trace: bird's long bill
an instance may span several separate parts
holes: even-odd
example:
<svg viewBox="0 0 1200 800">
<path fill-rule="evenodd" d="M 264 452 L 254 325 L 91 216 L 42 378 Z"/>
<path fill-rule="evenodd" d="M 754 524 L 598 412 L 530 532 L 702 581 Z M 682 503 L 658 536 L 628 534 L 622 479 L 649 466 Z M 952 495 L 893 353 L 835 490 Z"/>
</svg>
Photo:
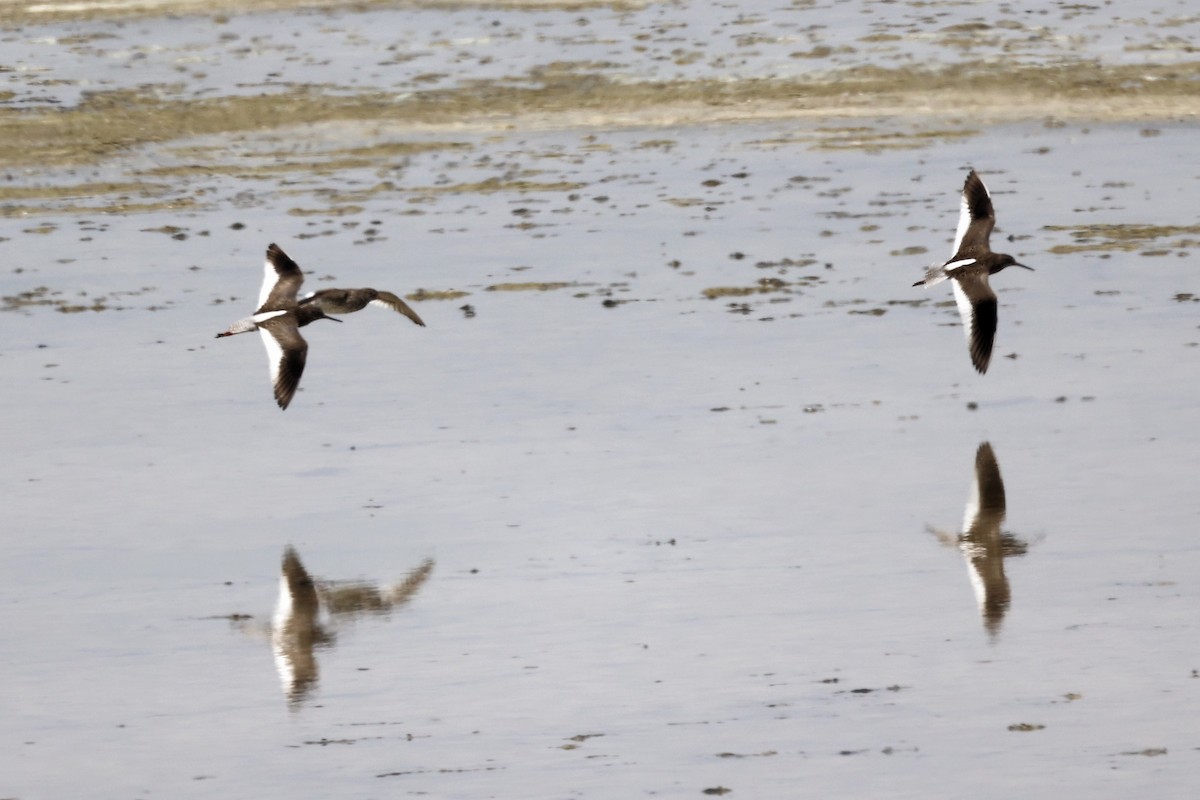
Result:
<svg viewBox="0 0 1200 800">
<path fill-rule="evenodd" d="M 1016 262 L 1015 261 L 1013 265 L 1021 267 L 1031 271 L 1035 271 L 1032 267 L 1022 264 Z"/>
</svg>

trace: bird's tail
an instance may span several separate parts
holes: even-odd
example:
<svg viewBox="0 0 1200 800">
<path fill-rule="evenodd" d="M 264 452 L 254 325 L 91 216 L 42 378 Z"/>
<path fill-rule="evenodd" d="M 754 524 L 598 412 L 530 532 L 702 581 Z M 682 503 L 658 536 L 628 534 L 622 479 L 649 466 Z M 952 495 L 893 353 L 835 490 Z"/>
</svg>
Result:
<svg viewBox="0 0 1200 800">
<path fill-rule="evenodd" d="M 258 325 L 253 317 L 248 317 L 232 324 L 226 331 L 216 334 L 216 337 L 219 338 L 252 331 L 257 329 Z"/>
<path fill-rule="evenodd" d="M 925 268 L 925 275 L 924 279 L 913 284 L 913 286 L 932 286 L 945 280 L 949 277 L 944 265 L 940 264 L 935 264 Z"/>
</svg>

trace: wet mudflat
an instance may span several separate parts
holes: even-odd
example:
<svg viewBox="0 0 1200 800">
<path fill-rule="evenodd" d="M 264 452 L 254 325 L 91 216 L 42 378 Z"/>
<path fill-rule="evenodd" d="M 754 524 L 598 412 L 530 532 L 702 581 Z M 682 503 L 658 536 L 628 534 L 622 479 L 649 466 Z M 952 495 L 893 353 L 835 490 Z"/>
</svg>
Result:
<svg viewBox="0 0 1200 800">
<path fill-rule="evenodd" d="M 1197 545 L 1195 372 L 1200 333 L 1192 40 L 1197 19 L 1164 2 L 1131 20 L 1064 6 L 982 20 L 977 5 L 873 5 L 874 17 L 812 3 L 755 12 L 697 5 L 320 9 L 199 17 L 146 14 L 76 21 L 8 16 L 5 131 L 42 131 L 23 151 L 6 142 L 0 205 L 5 510 L 0 621 L 6 636 L 0 795 L 22 797 L 92 794 L 566 797 L 839 794 L 882 796 L 1178 796 L 1195 770 Z M 258 337 L 211 338 L 256 305 L 264 247 L 275 240 L 307 271 L 306 287 L 371 286 L 407 297 L 428 328 L 374 308 L 303 330 L 311 349 L 298 396 L 286 413 L 275 408 Z M 973 165 L 989 184 L 999 219 L 992 245 L 1037 269 L 998 274 L 999 335 L 988 375 L 973 373 L 949 288 L 912 289 L 924 266 L 949 256 L 963 176 Z M 319 589 L 320 620 L 275 614 L 281 563 L 290 544 Z M 969 514 L 978 474 L 1003 476 L 1004 515 Z"/>
</svg>

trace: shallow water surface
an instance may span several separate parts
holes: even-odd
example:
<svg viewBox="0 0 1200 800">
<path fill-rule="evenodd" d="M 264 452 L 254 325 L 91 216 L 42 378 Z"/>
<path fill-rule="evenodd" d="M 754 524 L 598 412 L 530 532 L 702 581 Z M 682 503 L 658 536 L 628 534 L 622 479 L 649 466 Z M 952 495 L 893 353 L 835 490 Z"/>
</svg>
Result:
<svg viewBox="0 0 1200 800">
<path fill-rule="evenodd" d="M 629 116 L 624 106 L 504 110 L 456 125 L 369 114 L 158 133 L 119 148 L 26 163 L 10 153 L 0 228 L 6 535 L 0 543 L 0 626 L 10 644 L 2 666 L 0 796 L 332 796 L 553 797 L 854 795 L 1184 797 L 1196 767 L 1197 499 L 1187 480 L 1198 442 L 1195 113 L 1182 99 L 1160 118 L 912 114 L 781 115 L 763 98 L 712 119 Z M 153 90 L 162 113 L 210 94 L 289 93 L 321 67 L 330 93 L 393 92 L 416 79 L 379 66 L 389 57 L 459 88 L 560 65 L 574 46 L 595 72 L 667 80 L 748 80 L 773 64 L 808 69 L 792 49 L 829 46 L 834 68 L 879 64 L 892 46 L 948 64 L 975 58 L 944 40 L 981 31 L 977 4 L 875 4 L 843 25 L 808 27 L 817 3 L 752 13 L 688 4 L 519 10 L 482 6 L 235 14 L 222 19 L 145 17 L 81 22 L 27 22 L 5 33 L 61 83 L 20 83 L 9 105 L 86 107 L 85 92 L 139 90 L 176 72 L 175 88 Z M 303 330 L 311 349 L 299 393 L 286 413 L 274 406 L 258 337 L 212 337 L 254 309 L 265 246 L 274 240 L 307 270 L 307 287 L 372 286 L 407 296 L 428 327 L 375 308 Z M 948 287 L 912 288 L 925 265 L 948 257 L 967 168 L 987 181 L 999 216 L 993 246 L 1036 268 L 995 275 L 1001 319 L 989 374 L 973 372 Z M 1111 17 L 1054 6 L 1039 29 L 993 24 L 992 34 L 1027 42 L 1013 68 L 1093 56 L 1104 64 L 1187 65 L 1186 48 L 1167 46 L 1196 25 L 1183 6 L 1162 2 L 1117 45 Z M 275 608 L 286 547 L 311 574 L 321 614 Z M 1003 484 L 1004 513 L 971 530 L 979 453 L 990 452 Z M 328 41 L 356 58 L 318 63 L 310 41 Z M 930 44 L 917 35 L 927 14 L 948 16 Z M 898 40 L 876 39 L 884 19 L 908 26 Z M 150 69 L 133 79 L 115 65 L 136 58 Z M 484 18 L 496 38 L 466 36 Z M 145 96 L 113 108 L 140 114 Z"/>
</svg>

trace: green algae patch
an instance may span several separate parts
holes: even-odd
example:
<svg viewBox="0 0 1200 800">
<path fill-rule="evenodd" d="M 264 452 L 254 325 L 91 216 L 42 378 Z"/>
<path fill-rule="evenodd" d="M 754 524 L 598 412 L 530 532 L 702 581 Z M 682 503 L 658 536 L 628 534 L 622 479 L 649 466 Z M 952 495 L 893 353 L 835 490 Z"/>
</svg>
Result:
<svg viewBox="0 0 1200 800">
<path fill-rule="evenodd" d="M 151 87 L 88 93 L 79 105 L 69 108 L 0 108 L 0 164 L 79 164 L 96 162 L 134 147 L 198 136 L 263 131 L 289 126 L 333 121 L 376 120 L 386 117 L 394 107 L 394 95 L 380 92 L 367 92 L 349 96 L 325 94 L 320 87 L 312 86 L 269 95 L 195 99 L 164 98 Z"/>
<path fill-rule="evenodd" d="M 970 116 L 987 110 L 1003 118 L 1041 119 L 1059 111 L 1050 101 L 1087 101 L 1095 118 L 1173 107 L 1176 113 L 1200 113 L 1195 94 L 1200 62 L 1168 65 L 1103 65 L 1095 63 L 1016 65 L 1010 63 L 974 62 L 941 69 L 862 67 L 831 71 L 821 75 L 790 78 L 729 81 L 710 79 L 636 82 L 615 81 L 596 73 L 565 74 L 541 85 L 515 85 L 507 81 L 490 81 L 453 89 L 433 90 L 415 95 L 406 102 L 415 116 L 429 119 L 446 118 L 465 119 L 484 113 L 500 117 L 515 115 L 594 112 L 602 122 L 606 116 L 637 113 L 639 119 L 677 118 L 681 109 L 698 122 L 719 118 L 757 118 L 764 115 L 828 114 L 855 110 L 867 114 L 878 114 L 882 105 L 910 115 Z M 927 133 L 935 138 L 961 134 L 955 130 Z"/>
<path fill-rule="evenodd" d="M 761 292 L 757 287 L 711 287 L 703 290 L 702 295 L 710 300 L 725 297 L 747 296 Z"/>
<path fill-rule="evenodd" d="M 313 83 L 259 96 L 181 98 L 178 86 L 153 86 L 89 93 L 74 107 L 0 107 L 0 165 L 35 164 L 42 167 L 98 162 L 135 147 L 208 135 L 230 135 L 340 123 L 369 122 L 397 131 L 471 125 L 499 131 L 532 125 L 587 128 L 632 125 L 672 125 L 775 118 L 849 116 L 952 117 L 974 121 L 1054 118 L 1108 121 L 1191 117 L 1200 114 L 1195 88 L 1200 79 L 1200 62 L 1165 65 L 1108 65 L 1089 63 L 1038 65 L 978 62 L 943 69 L 859 67 L 785 79 L 727 81 L 715 79 L 627 82 L 594 72 L 566 73 L 538 83 L 537 78 L 480 81 L 458 87 L 403 94 L 381 91 L 348 92 Z M 968 135 L 972 132 L 943 129 L 901 136 L 872 134 L 824 135 L 825 147 L 898 147 Z M 457 191 L 540 191 L 579 188 L 567 183 L 549 185 L 493 179 Z M 349 155 L 358 164 L 388 159 L 388 153 Z M 229 160 L 216 149 L 212 158 Z"/>
<path fill-rule="evenodd" d="M 139 182 L 95 182 L 78 184 L 12 185 L 0 185 L 0 218 L 14 218 L 51 214 L 121 214 L 194 207 L 194 202 L 163 185 Z M 90 204 L 78 201 L 95 201 Z"/>
<path fill-rule="evenodd" d="M 705 288 L 701 293 L 706 299 L 713 300 L 726 297 L 740 297 L 777 292 L 789 292 L 789 283 L 775 278 L 765 278 L 760 280 L 753 286 L 725 286 Z"/>
<path fill-rule="evenodd" d="M 136 195 L 151 195 L 164 193 L 169 190 L 165 185 L 136 182 L 99 182 L 82 184 L 33 186 L 25 185 L 8 185 L 0 186 L 0 202 L 17 201 L 35 199 L 64 199 L 87 198 L 113 194 Z"/>
<path fill-rule="evenodd" d="M 342 206 L 333 206 L 321 209 L 316 209 L 292 208 L 287 211 L 288 215 L 295 216 L 305 217 L 312 216 L 331 217 L 350 216 L 360 214 L 365 210 L 362 206 L 354 205 L 346 205 Z"/>
<path fill-rule="evenodd" d="M 9 311 L 44 306 L 61 306 L 67 302 L 61 298 L 61 292 L 51 290 L 49 287 L 40 286 L 30 290 L 11 295 L 0 297 L 0 310 Z"/>
<path fill-rule="evenodd" d="M 71 0 L 11 0 L 0 5 L 0 24 L 12 26 L 63 21 L 75 23 L 87 20 L 120 19 L 170 16 L 216 16 L 219 21 L 227 21 L 226 15 L 296 10 L 333 11 L 345 10 L 347 3 L 334 0 L 204 0 L 113 0 L 97 3 L 82 3 Z M 410 0 L 405 4 L 420 8 L 453 8 L 555 10 L 577 11 L 594 8 L 610 8 L 627 11 L 643 8 L 649 3 L 632 0 Z M 354 0 L 353 8 L 359 10 L 395 6 L 394 0 Z"/>
<path fill-rule="evenodd" d="M 510 282 L 491 285 L 486 287 L 486 291 L 507 291 L 511 292 L 534 291 L 551 291 L 576 286 L 576 284 L 568 282 Z"/>
<path fill-rule="evenodd" d="M 257 152 L 246 152 L 242 160 L 255 163 L 221 163 L 229 158 L 228 148 L 195 146 L 172 148 L 170 152 L 173 157 L 188 163 L 152 167 L 133 171 L 136 176 L 158 178 L 208 176 L 222 175 L 237 178 L 255 179 L 293 173 L 316 174 L 332 174 L 355 169 L 382 169 L 411 156 L 437 151 L 470 150 L 471 144 L 453 141 L 436 141 L 432 142 L 389 142 L 367 146 L 308 152 L 297 150 Z"/>
<path fill-rule="evenodd" d="M 859 150 L 869 152 L 877 152 L 885 150 L 907 150 L 924 148 L 937 143 L 955 139 L 963 139 L 978 135 L 982 131 L 972 128 L 904 132 L 888 131 L 880 131 L 869 128 L 861 128 L 851 132 L 830 132 L 818 130 L 818 136 L 814 137 L 813 143 L 814 149 L 830 151 L 847 150 Z"/>
<path fill-rule="evenodd" d="M 1142 249 L 1165 238 L 1200 234 L 1200 225 L 1178 226 L 1169 226 L 1145 224 L 1096 224 L 1075 226 L 1043 226 L 1044 231 L 1068 231 L 1076 243 L 1056 245 L 1048 248 L 1048 252 L 1056 254 L 1067 254 L 1085 252 L 1103 252 L 1107 251 L 1130 252 Z M 1197 240 L 1184 238 L 1171 244 L 1177 249 L 1190 249 L 1197 246 Z M 1146 254 L 1164 254 L 1157 251 L 1151 251 Z"/>
<path fill-rule="evenodd" d="M 453 300 L 468 296 L 471 293 L 460 290 L 432 290 L 419 289 L 406 295 L 404 299 L 415 302 L 447 300 Z"/>
<path fill-rule="evenodd" d="M 136 290 L 112 292 L 108 295 L 100 295 L 90 298 L 81 292 L 70 295 L 60 290 L 55 290 L 45 286 L 38 287 L 12 295 L 0 297 L 0 312 L 9 311 L 25 311 L 40 307 L 51 308 L 60 313 L 68 314 L 114 310 L 123 310 L 127 307 L 115 304 L 122 297 L 131 297 L 148 294 L 156 291 L 155 287 L 146 287 Z M 150 306 L 148 310 L 158 310 L 160 306 Z"/>
<path fill-rule="evenodd" d="M 512 192 L 522 193 L 533 192 L 562 192 L 579 190 L 587 185 L 583 183 L 569 182 L 538 182 L 526 180 L 504 180 L 497 178 L 489 178 L 482 181 L 441 186 L 421 187 L 413 187 L 407 191 L 423 194 L 456 194 Z"/>
<path fill-rule="evenodd" d="M 20 218 L 38 215 L 56 214 L 69 216 L 78 215 L 86 216 L 125 215 L 165 211 L 194 210 L 201 206 L 189 198 L 172 198 L 154 202 L 129 202 L 121 201 L 98 205 L 65 204 L 59 205 L 38 205 L 8 204 L 0 205 L 0 218 Z"/>
</svg>

